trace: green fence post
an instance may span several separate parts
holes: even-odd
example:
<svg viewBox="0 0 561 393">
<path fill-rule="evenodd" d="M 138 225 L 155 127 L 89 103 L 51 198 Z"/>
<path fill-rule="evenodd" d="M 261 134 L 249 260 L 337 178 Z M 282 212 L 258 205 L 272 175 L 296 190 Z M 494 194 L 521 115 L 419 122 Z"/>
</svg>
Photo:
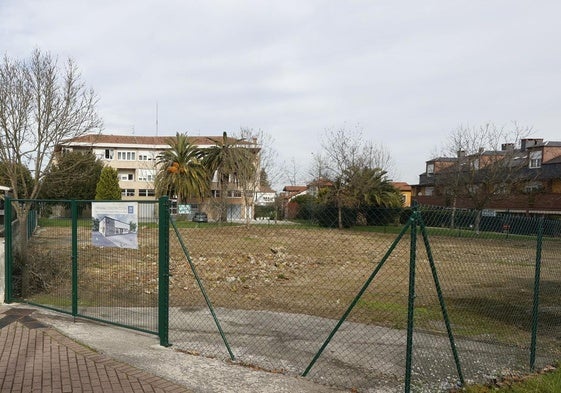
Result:
<svg viewBox="0 0 561 393">
<path fill-rule="evenodd" d="M 411 226 L 410 255 L 409 278 L 408 312 L 407 332 L 406 355 L 405 393 L 409 393 L 411 388 L 412 359 L 414 324 L 414 313 L 415 291 L 415 281 L 416 259 L 417 224 L 419 212 L 416 208 L 413 217 L 413 222 Z"/>
<path fill-rule="evenodd" d="M 77 221 L 78 213 L 77 204 L 76 200 L 71 200 L 71 222 L 72 227 L 71 232 L 71 246 L 72 250 L 71 254 L 72 270 L 72 315 L 75 316 L 78 314 L 78 240 L 77 242 L 78 232 L 77 228 L 78 226 L 78 219 Z"/>
<path fill-rule="evenodd" d="M 542 216 L 539 221 L 537 237 L 536 252 L 535 274 L 534 283 L 533 311 L 532 314 L 532 330 L 530 354 L 530 370 L 534 372 L 535 366 L 536 351 L 537 341 L 538 319 L 539 305 L 540 283 L 542 248 L 544 224 L 544 219 Z"/>
<path fill-rule="evenodd" d="M 426 251 L 438 298 L 446 328 L 454 360 L 461 385 L 464 386 L 465 382 L 453 334 L 448 313 L 439 280 L 437 271 L 428 236 L 424 222 L 421 215 L 419 219 L 420 228 Z"/>
<path fill-rule="evenodd" d="M 206 291 L 194 264 L 191 258 L 187 248 L 176 225 L 173 220 L 170 220 L 172 226 L 176 234 L 177 238 L 188 261 L 189 265 L 207 305 L 221 337 L 224 343 L 229 354 L 231 360 L 235 360 L 235 357 L 230 346 L 216 314 L 214 308 Z"/>
<path fill-rule="evenodd" d="M 12 245 L 13 241 L 12 236 L 12 210 L 11 199 L 8 195 L 5 198 L 5 208 L 4 206 L 5 214 L 4 218 L 5 248 L 5 289 L 4 300 L 7 304 L 12 302 L 12 284 L 13 260 Z"/>
<path fill-rule="evenodd" d="M 322 345 L 321 347 L 303 373 L 302 376 L 306 377 L 325 349 L 344 322 L 350 313 L 358 302 L 373 280 L 377 275 L 400 241 L 413 222 L 413 215 L 411 217 L 398 235 L 372 273 L 366 281 L 345 312 Z"/>
<path fill-rule="evenodd" d="M 160 339 L 160 345 L 166 347 L 170 346 L 169 341 L 169 232 L 170 208 L 168 196 L 164 196 L 159 199 L 159 267 L 158 304 L 158 332 Z"/>
</svg>

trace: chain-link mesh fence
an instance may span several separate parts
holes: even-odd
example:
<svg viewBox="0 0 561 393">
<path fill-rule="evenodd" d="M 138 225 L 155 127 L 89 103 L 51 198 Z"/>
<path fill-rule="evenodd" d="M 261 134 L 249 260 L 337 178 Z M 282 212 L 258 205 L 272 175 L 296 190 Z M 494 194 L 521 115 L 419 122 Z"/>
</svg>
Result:
<svg viewBox="0 0 561 393">
<path fill-rule="evenodd" d="M 412 228 L 407 229 L 399 242 L 395 241 L 406 223 L 411 225 L 412 209 L 375 209 L 359 218 L 351 212 L 317 211 L 302 220 L 288 221 L 265 220 L 195 223 L 184 216 L 175 216 L 170 232 L 169 283 L 169 342 L 182 351 L 234 361 L 276 372 L 306 376 L 321 383 L 365 391 L 403 391 L 404 384 L 410 384 L 412 391 L 434 392 L 454 386 L 460 379 L 430 262 L 433 261 L 464 380 L 477 382 L 509 371 L 529 371 L 532 366 L 541 367 L 560 358 L 561 324 L 561 220 L 421 207 Z M 159 221 L 156 214 L 138 221 L 138 249 L 103 248 L 92 244 L 91 218 L 78 227 L 78 301 L 81 313 L 120 324 L 138 326 L 149 331 L 156 330 L 158 278 Z M 50 254 L 70 265 L 71 236 L 63 218 L 44 220 L 42 212 L 29 249 L 33 255 Z M 45 286 L 39 293 L 23 297 L 32 302 L 68 308 L 72 282 L 67 271 L 55 285 Z M 409 321 L 411 296 L 410 287 L 412 259 L 415 263 L 414 322 Z M 407 354 L 408 326 L 412 328 L 412 353 Z M 414 226 L 417 236 L 409 237 Z M 406 367 L 411 364 L 410 381 Z M 345 229 L 336 228 L 341 220 Z"/>
<path fill-rule="evenodd" d="M 127 232 L 100 235 L 99 220 L 116 220 L 122 213 L 114 210 L 111 202 L 94 202 L 107 207 L 107 212 L 92 220 L 92 201 L 29 201 L 21 200 L 13 203 L 32 204 L 32 220 L 27 220 L 28 231 L 20 231 L 21 221 L 13 230 L 12 298 L 69 313 L 151 332 L 158 332 L 158 229 L 157 202 L 131 202 L 137 210 L 135 214 L 137 222 L 123 222 Z M 27 242 L 20 240 L 24 232 L 32 234 Z M 132 247 L 126 244 L 131 238 L 135 240 Z"/>
<path fill-rule="evenodd" d="M 346 230 L 334 229 L 338 222 L 336 212 L 326 216 L 293 222 L 271 220 L 259 223 L 200 224 L 179 229 L 196 270 L 213 304 L 220 326 L 215 323 L 185 257 L 178 248 L 177 240 L 172 239 L 171 324 L 170 341 L 183 350 L 228 359 L 230 349 L 237 361 L 277 371 L 299 374 L 304 372 L 366 281 L 387 252 L 411 214 L 410 210 L 377 210 L 361 224 L 347 215 Z M 507 215 L 478 216 L 476 212 L 422 207 L 421 213 L 449 317 L 463 375 L 467 381 L 483 381 L 500 373 L 530 370 L 537 257 L 541 265 L 541 273 L 535 366 L 540 367 L 559 358 L 559 336 L 561 309 L 558 305 L 561 282 L 561 221 Z M 320 382 L 365 391 L 381 387 L 401 391 L 405 379 L 409 276 L 411 240 L 408 233 L 397 245 L 307 375 Z M 459 379 L 425 245 L 418 230 L 415 277 L 415 299 L 411 386 L 413 391 L 435 391 L 456 385 Z M 543 231 L 541 255 L 537 255 L 540 224 Z M 218 333 L 223 330 L 225 339 Z"/>
</svg>

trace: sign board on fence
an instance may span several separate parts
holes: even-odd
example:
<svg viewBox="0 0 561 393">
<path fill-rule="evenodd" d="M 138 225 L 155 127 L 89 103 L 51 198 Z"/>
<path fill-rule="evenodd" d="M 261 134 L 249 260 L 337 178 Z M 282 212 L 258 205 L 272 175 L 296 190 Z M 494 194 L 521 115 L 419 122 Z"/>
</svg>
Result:
<svg viewBox="0 0 561 393">
<path fill-rule="evenodd" d="M 138 249 L 137 229 L 138 227 L 138 202 L 120 201 L 122 202 L 92 202 L 92 245 L 100 247 L 114 247 Z"/>
<path fill-rule="evenodd" d="M 482 216 L 487 217 L 496 217 L 496 211 L 491 209 L 483 209 L 482 212 Z"/>
</svg>

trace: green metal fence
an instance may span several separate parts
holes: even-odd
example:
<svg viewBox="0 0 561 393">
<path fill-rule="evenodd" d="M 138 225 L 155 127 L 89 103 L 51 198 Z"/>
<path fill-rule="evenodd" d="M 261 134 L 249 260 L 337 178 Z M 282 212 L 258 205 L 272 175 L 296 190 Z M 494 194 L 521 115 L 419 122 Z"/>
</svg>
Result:
<svg viewBox="0 0 561 393">
<path fill-rule="evenodd" d="M 118 202 L 126 207 L 134 206 L 135 221 L 126 233 L 102 236 L 93 228 L 96 224 L 92 217 L 92 202 L 97 203 L 111 220 L 122 214 L 114 209 L 115 201 L 35 200 L 8 200 L 6 204 L 6 222 L 14 223 L 6 226 L 6 302 L 21 301 L 45 307 L 77 316 L 84 317 L 159 335 L 162 345 L 167 345 L 167 289 L 165 283 L 168 279 L 167 264 L 169 260 L 168 233 L 166 225 L 169 221 L 169 203 L 165 197 L 159 201 Z M 29 215 L 33 220 L 18 220 L 14 205 L 32 208 Z M 129 247 L 126 243 L 129 238 L 135 240 L 134 247 Z M 27 233 L 29 239 L 25 241 L 23 233 Z"/>
<path fill-rule="evenodd" d="M 52 212 L 62 201 L 37 201 L 38 225 L 27 246 L 27 267 L 64 260 L 60 275 L 43 276 L 41 286 L 14 261 L 10 284 L 16 287 L 10 300 L 21 299 L 45 306 L 158 334 L 161 343 L 193 354 L 220 358 L 277 372 L 304 376 L 320 383 L 368 392 L 382 387 L 387 391 L 440 392 L 466 381 L 482 381 L 504 373 L 527 372 L 561 359 L 561 221 L 550 217 L 523 217 L 507 214 L 477 216 L 477 212 L 425 207 L 413 209 L 372 210 L 367 217 L 348 216 L 347 229 L 331 228 L 337 221 L 330 211 L 308 214 L 306 220 L 194 223 L 182 216 L 163 218 L 170 212 L 167 200 L 157 202 L 139 202 L 139 220 L 137 229 L 138 249 L 103 248 L 92 244 L 91 215 L 86 208 L 90 202 L 70 202 L 70 217 L 83 215 L 84 219 L 59 217 Z M 12 236 L 6 229 L 7 254 Z M 77 267 L 68 275 L 73 261 Z"/>
</svg>

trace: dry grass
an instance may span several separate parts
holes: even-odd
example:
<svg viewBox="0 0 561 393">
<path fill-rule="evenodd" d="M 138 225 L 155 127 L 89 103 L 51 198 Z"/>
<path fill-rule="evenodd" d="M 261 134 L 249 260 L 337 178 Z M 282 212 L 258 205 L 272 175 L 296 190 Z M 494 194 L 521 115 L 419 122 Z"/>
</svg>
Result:
<svg viewBox="0 0 561 393">
<path fill-rule="evenodd" d="M 305 228 L 299 229 L 276 226 L 202 226 L 182 229 L 181 234 L 206 291 L 215 306 L 236 309 L 270 310 L 339 318 L 349 305 L 397 236 L 390 234 Z M 431 239 L 431 246 L 443 291 L 456 332 L 482 339 L 499 340 L 519 345 L 526 345 L 531 327 L 536 240 L 513 237 L 506 239 L 465 238 L 434 235 Z M 158 232 L 156 228 L 141 227 L 139 231 L 139 250 L 93 247 L 89 241 L 90 231 L 84 228 L 79 234 L 79 297 L 82 304 L 108 305 L 157 306 Z M 410 240 L 408 236 L 401 241 L 349 316 L 351 321 L 403 328 L 406 322 L 410 255 Z M 561 308 L 558 301 L 561 290 L 561 245 L 559 239 L 547 239 L 543 247 L 541 296 L 541 331 L 549 344 L 556 345 L 561 341 Z M 419 238 L 416 275 L 416 323 L 418 327 L 433 331 L 443 331 L 442 317 L 424 246 Z M 204 307 L 204 302 L 191 269 L 177 239 L 172 235 L 170 254 L 170 281 L 171 305 L 181 307 Z M 32 252 L 46 252 L 68 261 L 70 267 L 70 229 L 53 227 L 41 229 L 34 239 Z M 56 289 L 45 295 L 67 297 L 70 287 L 70 275 L 56 284 Z"/>
</svg>

